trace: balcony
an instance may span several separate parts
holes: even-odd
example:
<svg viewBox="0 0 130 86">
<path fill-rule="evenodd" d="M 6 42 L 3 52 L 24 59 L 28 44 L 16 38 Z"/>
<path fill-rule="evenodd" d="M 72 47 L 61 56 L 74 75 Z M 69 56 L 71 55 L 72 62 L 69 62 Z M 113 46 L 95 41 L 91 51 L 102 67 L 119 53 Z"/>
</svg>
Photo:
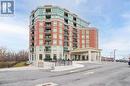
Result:
<svg viewBox="0 0 130 86">
<path fill-rule="evenodd" d="M 51 19 L 51 15 L 46 15 L 46 20 L 50 20 Z"/>
<path fill-rule="evenodd" d="M 77 27 L 77 24 L 74 22 L 73 21 L 73 26 L 76 27 Z"/>
<path fill-rule="evenodd" d="M 65 47 L 64 45 L 64 51 L 69 52 L 68 47 Z"/>
<path fill-rule="evenodd" d="M 46 22 L 45 25 L 45 27 L 51 27 L 51 22 Z"/>
<path fill-rule="evenodd" d="M 46 8 L 46 13 L 50 13 L 51 12 L 51 8 Z"/>
<path fill-rule="evenodd" d="M 51 47 L 49 46 L 45 46 L 45 51 L 49 52 L 50 50 L 51 52 Z"/>
<path fill-rule="evenodd" d="M 45 46 L 51 46 L 51 43 L 45 43 Z"/>
<path fill-rule="evenodd" d="M 46 35 L 45 40 L 51 40 L 51 36 L 47 36 Z"/>
<path fill-rule="evenodd" d="M 73 35 L 73 39 L 77 39 L 77 35 Z"/>
<path fill-rule="evenodd" d="M 51 44 L 51 40 L 46 40 L 45 43 L 46 46 L 50 46 Z"/>
<path fill-rule="evenodd" d="M 66 24 L 68 24 L 68 19 L 64 18 L 65 25 Z"/>
<path fill-rule="evenodd" d="M 76 17 L 73 17 L 73 20 L 76 21 L 77 20 Z"/>
<path fill-rule="evenodd" d="M 68 13 L 66 12 L 64 12 L 64 16 L 67 17 L 68 17 Z"/>
<path fill-rule="evenodd" d="M 69 30 L 64 30 L 64 34 L 69 34 L 68 31 Z"/>
<path fill-rule="evenodd" d="M 64 46 L 67 47 L 68 47 L 68 42 L 66 41 L 64 41 Z"/>
<path fill-rule="evenodd" d="M 77 44 L 77 41 L 73 41 L 74 44 Z"/>
<path fill-rule="evenodd" d="M 77 30 L 73 30 L 73 34 L 77 34 Z"/>
<path fill-rule="evenodd" d="M 45 30 L 45 33 L 51 33 L 51 30 Z"/>
</svg>

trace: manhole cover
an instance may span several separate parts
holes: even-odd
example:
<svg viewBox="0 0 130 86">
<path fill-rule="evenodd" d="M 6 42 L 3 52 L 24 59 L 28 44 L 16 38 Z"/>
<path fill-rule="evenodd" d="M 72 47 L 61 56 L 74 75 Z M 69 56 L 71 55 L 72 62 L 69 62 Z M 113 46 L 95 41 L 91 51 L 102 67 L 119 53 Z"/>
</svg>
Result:
<svg viewBox="0 0 130 86">
<path fill-rule="evenodd" d="M 46 83 L 35 85 L 38 86 L 57 86 L 58 84 L 50 82 Z"/>
</svg>

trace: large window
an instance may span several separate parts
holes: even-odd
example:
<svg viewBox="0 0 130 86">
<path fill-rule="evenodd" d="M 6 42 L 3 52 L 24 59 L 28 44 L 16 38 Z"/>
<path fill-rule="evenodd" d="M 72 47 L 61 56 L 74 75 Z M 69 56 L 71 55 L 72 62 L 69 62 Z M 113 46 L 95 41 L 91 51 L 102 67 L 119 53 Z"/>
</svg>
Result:
<svg viewBox="0 0 130 86">
<path fill-rule="evenodd" d="M 42 60 L 42 54 L 39 54 L 39 60 Z"/>
<path fill-rule="evenodd" d="M 51 15 L 46 15 L 46 19 L 51 19 Z"/>
<path fill-rule="evenodd" d="M 57 39 L 55 38 L 57 38 L 57 34 L 53 34 L 53 38 Z"/>
<path fill-rule="evenodd" d="M 43 45 L 43 40 L 39 40 L 39 45 Z"/>
<path fill-rule="evenodd" d="M 62 33 L 62 28 L 60 28 L 59 32 Z"/>
<path fill-rule="evenodd" d="M 39 34 L 39 39 L 43 39 L 43 34 Z"/>
<path fill-rule="evenodd" d="M 57 32 L 57 28 L 55 26 L 53 29 L 53 32 Z"/>
<path fill-rule="evenodd" d="M 55 20 L 53 23 L 53 26 L 57 26 L 57 22 Z"/>
<path fill-rule="evenodd" d="M 40 22 L 39 25 L 41 27 L 43 27 L 43 22 Z"/>
<path fill-rule="evenodd" d="M 57 44 L 57 40 L 53 40 L 53 44 L 56 45 Z"/>
<path fill-rule="evenodd" d="M 51 51 L 51 47 L 50 46 L 46 46 L 45 49 L 45 51 Z"/>
<path fill-rule="evenodd" d="M 82 40 L 82 43 L 85 43 L 85 40 Z"/>
<path fill-rule="evenodd" d="M 39 32 L 42 33 L 43 32 L 43 28 L 39 28 Z"/>
<path fill-rule="evenodd" d="M 51 8 L 46 8 L 46 12 L 48 13 L 51 12 Z"/>
<path fill-rule="evenodd" d="M 59 43 L 59 45 L 62 45 L 62 40 L 60 40 Z"/>
<path fill-rule="evenodd" d="M 59 38 L 62 39 L 62 34 L 59 34 Z"/>
<path fill-rule="evenodd" d="M 61 28 L 63 24 L 60 22 L 59 25 Z"/>
</svg>

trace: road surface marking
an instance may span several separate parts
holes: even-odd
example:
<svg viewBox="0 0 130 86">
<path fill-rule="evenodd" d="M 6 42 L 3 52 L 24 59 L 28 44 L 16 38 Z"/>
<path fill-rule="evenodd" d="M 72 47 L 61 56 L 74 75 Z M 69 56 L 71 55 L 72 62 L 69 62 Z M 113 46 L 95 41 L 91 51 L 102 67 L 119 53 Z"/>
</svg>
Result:
<svg viewBox="0 0 130 86">
<path fill-rule="evenodd" d="M 58 84 L 51 82 L 47 82 L 49 83 L 45 83 L 36 85 L 37 86 L 57 86 Z"/>
<path fill-rule="evenodd" d="M 88 75 L 95 73 L 93 72 L 87 72 L 83 74 Z"/>
</svg>

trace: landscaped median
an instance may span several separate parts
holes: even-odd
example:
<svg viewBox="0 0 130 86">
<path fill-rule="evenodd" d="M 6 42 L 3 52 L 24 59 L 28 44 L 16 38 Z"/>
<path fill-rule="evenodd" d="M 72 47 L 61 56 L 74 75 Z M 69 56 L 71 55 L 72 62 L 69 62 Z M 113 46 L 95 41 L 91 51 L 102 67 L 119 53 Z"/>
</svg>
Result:
<svg viewBox="0 0 130 86">
<path fill-rule="evenodd" d="M 0 68 L 6 68 L 15 67 L 19 67 L 28 66 L 28 64 L 26 64 L 26 61 L 1 61 L 0 64 Z"/>
</svg>

